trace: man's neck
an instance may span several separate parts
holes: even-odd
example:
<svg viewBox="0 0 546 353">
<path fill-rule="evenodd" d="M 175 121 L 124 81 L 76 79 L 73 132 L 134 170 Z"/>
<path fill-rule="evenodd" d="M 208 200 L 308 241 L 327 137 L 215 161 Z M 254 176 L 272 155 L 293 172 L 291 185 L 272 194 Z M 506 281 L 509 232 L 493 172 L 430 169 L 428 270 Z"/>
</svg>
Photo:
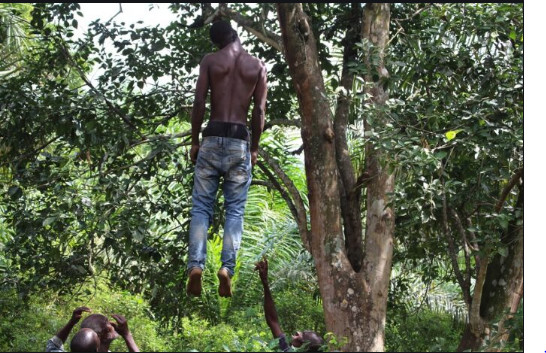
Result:
<svg viewBox="0 0 546 353">
<path fill-rule="evenodd" d="M 236 39 L 235 41 L 228 44 L 221 48 L 220 50 L 229 52 L 238 53 L 242 51 L 243 49 L 239 40 L 240 39 Z"/>
</svg>

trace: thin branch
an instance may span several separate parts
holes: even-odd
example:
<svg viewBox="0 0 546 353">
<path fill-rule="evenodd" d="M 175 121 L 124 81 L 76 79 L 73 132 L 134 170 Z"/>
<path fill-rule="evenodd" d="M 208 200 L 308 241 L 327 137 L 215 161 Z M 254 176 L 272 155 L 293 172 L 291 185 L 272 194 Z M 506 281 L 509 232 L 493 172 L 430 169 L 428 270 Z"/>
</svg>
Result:
<svg viewBox="0 0 546 353">
<path fill-rule="evenodd" d="M 292 199 L 289 193 L 281 185 L 277 180 L 272 172 L 267 168 L 263 162 L 259 161 L 258 160 L 257 164 L 259 168 L 263 171 L 270 181 L 270 183 L 265 182 L 261 181 L 256 181 L 257 185 L 271 186 L 279 192 L 287 204 L 295 220 L 297 221 L 299 217 L 299 212 L 294 204 Z M 252 184 L 255 183 L 253 180 Z M 299 221 L 298 226 L 299 228 Z"/>
<path fill-rule="evenodd" d="M 441 182 L 443 186 L 442 197 L 442 226 L 443 232 L 447 240 L 448 244 L 448 251 L 451 261 L 454 273 L 463 293 L 463 296 L 467 305 L 471 305 L 470 287 L 467 287 L 463 277 L 460 270 L 457 257 L 457 250 L 455 246 L 454 240 L 452 236 L 448 226 L 447 205 L 446 195 L 445 188 L 445 183 L 442 175 Z M 442 167 L 442 173 L 443 175 L 443 165 Z"/>
<path fill-rule="evenodd" d="M 466 236 L 466 232 L 463 226 L 460 218 L 455 210 L 451 208 L 448 208 L 455 223 L 457 229 L 461 238 L 465 255 L 465 282 L 467 287 L 470 288 L 471 284 L 471 276 L 470 249 L 475 250 L 472 246 L 468 241 Z"/>
<path fill-rule="evenodd" d="M 275 126 L 281 125 L 284 126 L 292 126 L 296 127 L 301 128 L 301 120 L 287 119 L 274 119 L 265 123 L 264 127 L 264 131 Z"/>
<path fill-rule="evenodd" d="M 310 233 L 308 229 L 307 222 L 306 210 L 302 199 L 298 189 L 296 187 L 292 181 L 286 174 L 278 164 L 266 151 L 262 149 L 258 153 L 270 167 L 278 178 L 280 178 L 287 189 L 294 203 L 295 213 L 295 218 L 302 238 L 307 249 L 310 250 L 310 245 L 311 241 L 310 237 Z"/>
<path fill-rule="evenodd" d="M 500 212 L 504 203 L 510 192 L 517 183 L 519 179 L 523 177 L 523 168 L 519 168 L 511 178 L 509 182 L 505 187 L 502 192 L 498 202 L 494 210 L 498 213 Z"/>
<path fill-rule="evenodd" d="M 110 23 L 113 19 L 123 12 L 122 7 L 122 3 L 119 3 L 119 8 L 118 12 L 111 17 L 105 24 L 106 25 Z"/>
<path fill-rule="evenodd" d="M 271 182 L 260 180 L 252 180 L 251 185 L 252 185 L 264 186 L 270 189 L 277 189 L 278 191 L 278 187 L 277 187 Z M 259 164 L 259 167 L 263 170 L 263 163 L 261 167 Z"/>
<path fill-rule="evenodd" d="M 140 136 L 143 137 L 134 124 L 130 121 L 129 117 L 124 114 L 120 110 L 116 105 L 111 102 L 97 89 L 93 85 L 79 66 L 73 59 L 71 55 L 66 47 L 63 43 L 60 43 L 61 48 L 63 51 L 63 53 L 67 59 L 76 70 L 80 77 L 93 92 L 100 97 L 113 112 L 117 115 Z"/>
<path fill-rule="evenodd" d="M 1 163 L 0 166 L 3 166 L 9 164 L 7 163 L 12 163 L 35 154 L 48 146 L 52 143 L 61 138 L 59 137 L 61 136 L 56 136 L 39 147 L 36 148 L 32 151 L 19 156 L 16 158 L 4 163 Z"/>
<path fill-rule="evenodd" d="M 259 24 L 243 16 L 236 11 L 231 9 L 227 7 L 221 7 L 221 14 L 229 18 L 234 21 L 241 26 L 250 33 L 254 34 L 257 38 L 281 52 L 283 51 L 282 46 L 282 41 L 281 37 L 274 33 L 266 30 L 261 31 L 256 28 L 264 27 L 259 25 Z"/>
<path fill-rule="evenodd" d="M 153 142 L 159 140 L 167 140 L 186 137 L 191 136 L 191 130 L 187 130 L 187 131 L 175 134 L 165 135 L 144 136 L 142 140 L 136 142 L 130 145 L 129 148 L 132 148 L 142 144 L 147 143 Z"/>
</svg>

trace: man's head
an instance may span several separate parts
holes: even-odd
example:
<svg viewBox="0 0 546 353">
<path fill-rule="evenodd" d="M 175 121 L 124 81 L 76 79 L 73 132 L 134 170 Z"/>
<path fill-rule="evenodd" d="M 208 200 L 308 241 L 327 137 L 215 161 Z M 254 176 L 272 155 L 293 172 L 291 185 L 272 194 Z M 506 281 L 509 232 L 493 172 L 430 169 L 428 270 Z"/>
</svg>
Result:
<svg viewBox="0 0 546 353">
<path fill-rule="evenodd" d="M 83 328 L 75 334 L 71 341 L 70 348 L 72 352 L 98 352 L 100 345 L 100 340 L 96 332 L 89 328 Z"/>
<path fill-rule="evenodd" d="M 299 331 L 294 335 L 292 336 L 292 340 L 291 345 L 295 347 L 300 347 L 305 344 L 307 344 L 307 348 L 306 351 L 311 352 L 317 351 L 324 344 L 324 340 L 316 332 L 312 331 L 305 331 L 301 332 Z"/>
<path fill-rule="evenodd" d="M 102 344 L 111 342 L 119 336 L 119 335 L 106 316 L 99 314 L 91 314 L 82 321 L 81 325 L 81 329 L 88 328 L 94 331 L 98 336 Z"/>
<path fill-rule="evenodd" d="M 214 44 L 220 48 L 222 48 L 231 43 L 235 41 L 238 37 L 236 32 L 231 26 L 229 22 L 225 21 L 217 21 L 213 23 L 210 29 L 210 36 L 211 40 Z"/>
</svg>

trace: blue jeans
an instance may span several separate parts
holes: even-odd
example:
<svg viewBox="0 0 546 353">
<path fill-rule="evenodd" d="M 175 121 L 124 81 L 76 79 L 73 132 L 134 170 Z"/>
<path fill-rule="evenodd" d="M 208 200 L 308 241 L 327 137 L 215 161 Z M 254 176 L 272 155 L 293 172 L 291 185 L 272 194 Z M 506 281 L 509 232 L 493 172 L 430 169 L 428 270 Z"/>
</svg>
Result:
<svg viewBox="0 0 546 353">
<path fill-rule="evenodd" d="M 248 190 L 251 182 L 251 161 L 249 147 L 249 142 L 239 139 L 224 137 L 209 136 L 204 137 L 199 151 L 195 169 L 193 193 L 193 204 L 191 215 L 189 242 L 188 271 L 195 266 L 204 269 L 206 260 L 207 234 L 213 215 L 213 210 L 219 185 L 220 177 L 223 177 L 223 189 L 225 204 L 225 218 L 223 244 L 221 256 L 222 266 L 228 270 L 231 277 L 234 273 L 237 252 L 240 246 L 242 236 L 244 211 L 246 203 Z"/>
</svg>

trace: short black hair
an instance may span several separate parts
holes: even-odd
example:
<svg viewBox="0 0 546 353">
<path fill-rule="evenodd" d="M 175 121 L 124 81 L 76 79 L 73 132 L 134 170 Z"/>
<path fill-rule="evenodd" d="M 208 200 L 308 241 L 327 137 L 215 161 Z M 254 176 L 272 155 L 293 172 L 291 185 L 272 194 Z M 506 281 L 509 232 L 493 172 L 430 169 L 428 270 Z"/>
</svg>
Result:
<svg viewBox="0 0 546 353">
<path fill-rule="evenodd" d="M 231 27 L 230 23 L 226 21 L 221 20 L 213 23 L 210 29 L 210 35 L 211 41 L 215 44 L 224 44 L 233 42 L 237 38 L 237 34 L 235 30 Z"/>
<path fill-rule="evenodd" d="M 72 352 L 98 352 L 100 345 L 100 340 L 97 334 L 92 329 L 88 328 L 83 328 L 75 334 L 71 341 L 70 348 Z"/>
<path fill-rule="evenodd" d="M 89 328 L 96 332 L 100 339 L 102 340 L 104 335 L 107 333 L 107 327 L 109 323 L 108 318 L 101 314 L 91 314 L 85 318 L 82 322 L 80 326 L 81 329 L 85 328 Z"/>
</svg>

